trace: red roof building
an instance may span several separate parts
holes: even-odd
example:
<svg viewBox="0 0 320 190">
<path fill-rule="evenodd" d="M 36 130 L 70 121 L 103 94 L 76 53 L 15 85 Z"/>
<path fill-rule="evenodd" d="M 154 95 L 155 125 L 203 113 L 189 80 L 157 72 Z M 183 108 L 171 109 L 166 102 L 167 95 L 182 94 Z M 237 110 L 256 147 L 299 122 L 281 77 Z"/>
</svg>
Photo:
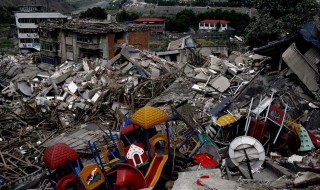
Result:
<svg viewBox="0 0 320 190">
<path fill-rule="evenodd" d="M 140 18 L 133 21 L 138 24 L 144 24 L 148 26 L 150 30 L 151 35 L 152 34 L 156 34 L 163 33 L 165 29 L 165 19 L 159 18 Z"/>
<path fill-rule="evenodd" d="M 227 30 L 228 26 L 228 24 L 231 22 L 227 20 L 212 20 L 206 19 L 208 20 L 203 20 L 199 22 L 199 30 L 205 30 L 212 31 L 216 30 L 223 31 Z"/>
<path fill-rule="evenodd" d="M 141 18 L 134 20 L 134 22 L 139 23 L 143 22 L 146 23 L 159 22 L 157 23 L 161 22 L 159 23 L 163 23 L 166 21 L 164 19 L 160 18 Z"/>
</svg>

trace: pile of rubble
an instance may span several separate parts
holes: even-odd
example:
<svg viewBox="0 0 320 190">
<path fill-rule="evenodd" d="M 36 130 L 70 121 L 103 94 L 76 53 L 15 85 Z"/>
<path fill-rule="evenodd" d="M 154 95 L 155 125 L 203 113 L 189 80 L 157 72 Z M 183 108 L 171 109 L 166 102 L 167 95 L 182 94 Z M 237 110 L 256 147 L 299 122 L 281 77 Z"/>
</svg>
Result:
<svg viewBox="0 0 320 190">
<path fill-rule="evenodd" d="M 171 130 L 173 141 L 183 154 L 192 158 L 196 152 L 208 154 L 217 161 L 224 160 L 218 175 L 227 175 L 229 180 L 238 180 L 239 173 L 226 152 L 235 138 L 245 136 L 252 136 L 263 145 L 264 154 L 270 157 L 262 168 L 240 169 L 241 175 L 249 179 L 253 177 L 268 187 L 279 188 L 306 186 L 316 184 L 315 179 L 308 185 L 298 177 L 294 180 L 273 178 L 266 180 L 265 176 L 257 174 L 268 167 L 278 168 L 282 165 L 296 172 L 310 170 L 319 171 L 319 151 L 313 151 L 320 147 L 317 123 L 319 112 L 316 91 L 312 91 L 300 76 L 297 70 L 293 69 L 291 64 L 287 63 L 289 67 L 278 70 L 279 67 L 271 57 L 250 53 L 232 52 L 228 58 L 220 58 L 214 55 L 198 57 L 196 63 L 192 58 L 182 64 L 168 61 L 146 51 L 140 51 L 131 46 L 123 45 L 119 54 L 115 55 L 111 60 L 92 59 L 83 59 L 82 63 L 67 62 L 55 67 L 48 64 L 33 64 L 33 55 L 21 56 L 5 56 L 0 59 L 0 117 L 0 171 L 0 187 L 11 188 L 33 181 L 43 175 L 40 161 L 45 148 L 61 141 L 85 156 L 91 155 L 87 145 L 87 141 L 95 141 L 99 146 L 116 138 L 127 121 L 135 111 L 146 105 L 158 107 L 169 116 L 177 115 L 180 119 Z M 206 171 L 192 168 L 193 163 L 188 162 L 183 170 L 189 167 L 191 171 L 179 174 L 179 179 L 190 175 L 194 177 L 194 173 Z M 208 178 L 199 183 L 208 188 L 217 188 Z M 180 189 L 184 184 L 179 180 L 173 185 L 173 189 Z M 283 169 L 275 169 L 284 175 L 289 170 Z M 180 147 L 188 136 L 191 141 Z M 244 181 L 246 185 L 253 184 L 255 180 Z M 157 131 L 163 131 L 166 126 L 158 126 Z M 291 61 L 284 54 L 285 62 Z M 288 182 L 282 187 L 284 180 Z M 235 182 L 236 186 L 242 183 Z"/>
</svg>

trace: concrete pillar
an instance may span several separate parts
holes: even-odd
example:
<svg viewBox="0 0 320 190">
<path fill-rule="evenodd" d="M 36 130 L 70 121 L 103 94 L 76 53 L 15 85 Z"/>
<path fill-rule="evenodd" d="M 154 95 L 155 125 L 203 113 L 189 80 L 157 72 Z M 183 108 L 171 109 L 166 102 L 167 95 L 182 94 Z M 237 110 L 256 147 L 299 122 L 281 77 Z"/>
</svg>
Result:
<svg viewBox="0 0 320 190">
<path fill-rule="evenodd" d="M 64 31 L 60 30 L 59 34 L 60 44 L 60 51 L 61 59 L 61 63 L 63 63 L 67 60 L 66 51 L 66 43 Z"/>
<path fill-rule="evenodd" d="M 77 62 L 79 53 L 80 50 L 79 50 L 77 42 L 77 34 L 75 33 L 72 34 L 73 44 L 72 42 L 73 46 L 72 44 L 73 48 L 73 58 L 74 62 Z"/>
<path fill-rule="evenodd" d="M 109 55 L 108 54 L 109 50 L 108 43 L 108 36 L 107 34 L 103 36 L 101 36 L 101 40 L 103 53 L 103 59 L 109 59 Z"/>
</svg>

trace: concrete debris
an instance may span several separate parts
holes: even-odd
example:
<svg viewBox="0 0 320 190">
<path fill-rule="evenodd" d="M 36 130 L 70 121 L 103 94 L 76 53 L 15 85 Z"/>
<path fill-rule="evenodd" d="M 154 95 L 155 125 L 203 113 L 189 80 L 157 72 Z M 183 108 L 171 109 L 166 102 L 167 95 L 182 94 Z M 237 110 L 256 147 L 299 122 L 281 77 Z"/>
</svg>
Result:
<svg viewBox="0 0 320 190">
<path fill-rule="evenodd" d="M 306 173 L 302 173 L 302 175 L 298 177 L 297 176 L 294 180 L 294 186 L 299 187 L 306 187 L 314 185 L 319 185 L 320 183 L 320 175 L 317 174 L 312 172 L 304 172 Z"/>
<path fill-rule="evenodd" d="M 293 43 L 281 58 L 289 67 L 280 67 L 279 56 L 271 57 L 250 52 L 244 53 L 233 51 L 229 56 L 203 55 L 190 36 L 170 43 L 168 52 L 160 54 L 165 56 L 181 52 L 179 61 L 165 59 L 155 53 L 139 50 L 132 46 L 123 44 L 111 60 L 85 58 L 78 62 L 69 61 L 57 66 L 35 63 L 36 54 L 12 56 L 5 55 L 0 58 L 0 189 L 13 189 L 19 186 L 28 187 L 30 180 L 35 181 L 34 186 L 48 183 L 51 179 L 41 170 L 45 166 L 58 177 L 55 182 L 62 180 L 60 169 L 52 168 L 44 158 L 44 164 L 40 161 L 46 150 L 62 143 L 79 153 L 80 161 L 79 170 L 90 166 L 93 154 L 95 163 L 104 164 L 100 169 L 109 173 L 112 187 L 118 179 L 115 175 L 123 167 L 135 167 L 134 173 L 138 173 L 132 182 L 140 188 L 205 189 L 237 189 L 309 187 L 318 184 L 320 175 L 308 172 L 294 178 L 296 173 L 310 171 L 319 172 L 320 139 L 318 127 L 319 114 L 318 79 L 319 71 L 314 69 L 315 61 L 311 58 L 320 50 L 312 48 L 303 55 L 299 49 L 299 41 Z M 184 57 L 182 53 L 187 46 L 188 56 Z M 125 183 L 120 183 L 122 188 L 130 188 Z M 94 143 L 93 147 L 88 145 L 88 141 Z M 74 176 L 79 174 L 66 170 Z M 72 167 L 64 161 L 65 167 Z M 292 59 L 293 54 L 300 58 Z"/>
</svg>

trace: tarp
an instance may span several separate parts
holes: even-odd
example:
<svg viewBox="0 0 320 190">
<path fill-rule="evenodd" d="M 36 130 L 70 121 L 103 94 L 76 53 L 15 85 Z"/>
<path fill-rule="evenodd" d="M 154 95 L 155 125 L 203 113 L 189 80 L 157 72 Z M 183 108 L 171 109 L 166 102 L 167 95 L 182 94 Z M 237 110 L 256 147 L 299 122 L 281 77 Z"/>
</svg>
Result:
<svg viewBox="0 0 320 190">
<path fill-rule="evenodd" d="M 319 32 L 315 25 L 312 23 L 307 23 L 307 25 L 306 23 L 300 31 L 301 36 L 302 35 L 305 40 L 311 43 L 318 48 L 320 48 L 320 41 L 316 38 L 319 36 Z"/>
</svg>

